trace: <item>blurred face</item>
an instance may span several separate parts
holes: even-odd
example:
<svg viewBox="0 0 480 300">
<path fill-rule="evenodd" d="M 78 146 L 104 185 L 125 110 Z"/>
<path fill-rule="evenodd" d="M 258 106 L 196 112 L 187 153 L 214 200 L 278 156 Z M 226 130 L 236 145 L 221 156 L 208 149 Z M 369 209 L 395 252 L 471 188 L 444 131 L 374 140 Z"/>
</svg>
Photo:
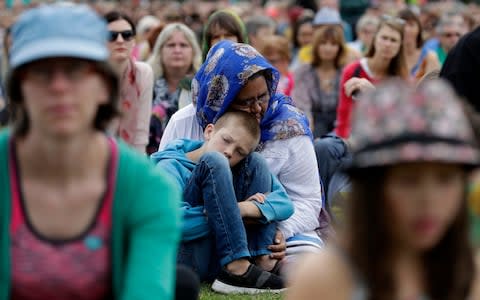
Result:
<svg viewBox="0 0 480 300">
<path fill-rule="evenodd" d="M 311 44 L 313 39 L 313 25 L 310 23 L 304 23 L 299 27 L 297 35 L 297 40 L 301 48 L 302 47 Z"/>
<path fill-rule="evenodd" d="M 216 129 L 214 124 L 208 124 L 204 132 L 205 141 L 208 142 L 206 150 L 209 151 L 216 151 L 222 153 L 228 160 L 231 167 L 237 165 L 240 161 L 253 152 L 258 143 L 258 139 L 254 138 L 243 126 L 236 126 L 236 121 L 228 120 L 221 129 Z"/>
<path fill-rule="evenodd" d="M 373 25 L 366 25 L 359 31 L 358 36 L 358 37 L 367 48 L 370 47 L 370 46 L 372 42 L 376 31 L 376 27 Z"/>
<path fill-rule="evenodd" d="M 193 49 L 184 34 L 180 31 L 174 31 L 169 39 L 165 43 L 161 49 L 161 53 L 162 61 L 164 67 L 166 71 L 171 71 L 181 69 L 188 70 L 192 66 L 193 58 Z"/>
<path fill-rule="evenodd" d="M 93 123 L 99 105 L 108 103 L 109 90 L 104 78 L 96 71 L 95 66 L 91 61 L 71 58 L 54 58 L 41 60 L 28 64 L 19 71 L 22 79 L 21 90 L 23 97 L 23 103 L 30 122 L 30 133 L 35 132 L 44 137 L 68 138 L 76 134 L 84 133 L 93 130 Z"/>
<path fill-rule="evenodd" d="M 340 49 L 340 46 L 332 41 L 324 41 L 319 44 L 317 49 L 319 57 L 324 61 L 333 61 L 336 57 Z"/>
<path fill-rule="evenodd" d="M 410 164 L 403 164 L 392 167 L 387 172 L 384 192 L 388 217 L 391 218 L 393 240 L 400 247 L 416 251 L 424 251 L 432 248 L 438 243 L 459 212 L 463 199 L 465 184 L 465 174 L 461 167 L 455 165 L 436 163 L 414 163 Z"/>
<path fill-rule="evenodd" d="M 269 53 L 265 53 L 264 57 L 277 69 L 281 72 L 280 73 L 284 74 L 288 72 L 289 61 L 279 53 L 277 52 L 271 52 Z"/>
<path fill-rule="evenodd" d="M 110 51 L 110 58 L 113 63 L 125 61 L 125 60 L 129 59 L 132 49 L 135 43 L 132 28 L 128 22 L 124 20 L 117 20 L 108 24 L 108 29 L 110 33 L 110 38 L 108 43 L 108 47 Z"/>
<path fill-rule="evenodd" d="M 458 26 L 460 32 L 462 36 L 470 31 L 469 25 L 463 16 L 459 15 L 456 15 L 452 17 L 452 20 L 455 25 Z"/>
<path fill-rule="evenodd" d="M 442 47 L 447 53 L 454 47 L 462 35 L 460 26 L 454 25 L 447 25 L 449 26 L 444 26 L 443 31 L 440 35 L 439 40 Z"/>
<path fill-rule="evenodd" d="M 244 111 L 254 115 L 259 123 L 262 119 L 268 107 L 268 103 L 270 99 L 268 88 L 265 78 L 262 76 L 260 76 L 248 81 L 246 85 L 241 89 L 236 98 L 231 105 L 231 108 L 238 110 Z"/>
<path fill-rule="evenodd" d="M 227 31 L 227 30 L 223 28 L 218 25 L 212 27 L 210 31 L 211 37 L 210 44 L 209 46 L 211 47 L 221 40 L 229 40 L 233 42 L 238 42 L 238 39 L 236 35 Z"/>
<path fill-rule="evenodd" d="M 270 36 L 274 34 L 274 28 L 272 28 L 268 26 L 263 26 L 265 27 L 260 27 L 255 35 L 251 34 L 249 36 L 249 41 L 251 45 L 255 48 L 259 48 L 263 39 L 263 37 Z"/>
<path fill-rule="evenodd" d="M 392 60 L 399 52 L 401 45 L 401 34 L 389 26 L 385 25 L 380 28 L 379 32 L 378 32 L 374 41 L 375 45 L 375 54 L 384 59 Z"/>
<path fill-rule="evenodd" d="M 409 21 L 405 23 L 404 30 L 404 41 L 408 43 L 416 43 L 417 37 L 420 34 L 418 25 L 417 24 L 415 21 Z"/>
</svg>

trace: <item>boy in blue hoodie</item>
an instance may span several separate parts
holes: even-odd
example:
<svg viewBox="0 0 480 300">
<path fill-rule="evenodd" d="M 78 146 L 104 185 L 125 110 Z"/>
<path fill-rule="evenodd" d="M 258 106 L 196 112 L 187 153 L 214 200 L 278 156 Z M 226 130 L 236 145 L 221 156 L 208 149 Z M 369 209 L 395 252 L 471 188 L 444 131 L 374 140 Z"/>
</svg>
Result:
<svg viewBox="0 0 480 300">
<path fill-rule="evenodd" d="M 259 154 L 253 152 L 258 145 L 260 137 L 260 130 L 257 120 L 249 113 L 238 111 L 228 111 L 216 123 L 207 125 L 204 131 L 204 141 L 196 141 L 183 139 L 174 141 L 163 150 L 152 155 L 152 159 L 160 166 L 173 175 L 184 192 L 183 210 L 184 216 L 182 243 L 179 250 L 178 261 L 191 266 L 197 271 L 202 279 L 215 279 L 212 288 L 221 293 L 240 293 L 281 292 L 284 286 L 282 279 L 275 274 L 278 264 L 276 260 L 270 259 L 268 247 L 274 238 L 277 222 L 286 219 L 293 213 L 293 206 L 283 188 L 270 173 L 266 164 Z"/>
</svg>

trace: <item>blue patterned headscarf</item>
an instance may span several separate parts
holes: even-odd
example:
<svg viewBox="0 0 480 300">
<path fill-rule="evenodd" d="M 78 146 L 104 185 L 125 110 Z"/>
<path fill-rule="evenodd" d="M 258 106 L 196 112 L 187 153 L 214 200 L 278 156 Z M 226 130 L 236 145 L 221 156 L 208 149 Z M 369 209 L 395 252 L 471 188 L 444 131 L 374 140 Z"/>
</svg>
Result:
<svg viewBox="0 0 480 300">
<path fill-rule="evenodd" d="M 303 113 L 293 105 L 291 98 L 276 92 L 279 76 L 278 71 L 271 65 L 250 45 L 224 40 L 214 45 L 208 54 L 206 60 L 197 73 L 192 82 L 193 101 L 196 103 L 197 119 L 203 129 L 210 123 L 214 123 L 225 113 L 240 91 L 247 83 L 250 77 L 263 70 L 271 98 L 267 109 L 260 124 L 261 130 L 261 142 L 272 140 L 286 139 L 297 136 L 306 135 L 312 137 L 307 120 Z"/>
</svg>

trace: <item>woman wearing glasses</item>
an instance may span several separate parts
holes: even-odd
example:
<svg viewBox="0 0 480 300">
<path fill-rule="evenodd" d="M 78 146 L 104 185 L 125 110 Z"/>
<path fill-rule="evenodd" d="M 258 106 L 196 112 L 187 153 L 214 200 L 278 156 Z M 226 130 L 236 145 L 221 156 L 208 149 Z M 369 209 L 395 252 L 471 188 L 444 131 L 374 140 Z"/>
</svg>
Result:
<svg viewBox="0 0 480 300">
<path fill-rule="evenodd" d="M 0 299 L 90 299 L 173 299 L 176 249 L 180 234 L 180 217 L 177 208 L 182 195 L 167 174 L 156 171 L 144 156 L 105 133 L 112 119 L 118 115 L 118 76 L 109 63 L 109 51 L 106 45 L 108 33 L 106 22 L 86 5 L 41 5 L 22 14 L 12 28 L 13 43 L 10 54 L 11 67 L 6 86 L 12 112 L 12 127 L 0 133 L 0 278 Z"/>
<path fill-rule="evenodd" d="M 280 224 L 279 228 L 281 233 L 272 248 L 274 258 L 282 258 L 284 247 L 282 236 L 287 240 L 287 245 L 297 246 L 287 248 L 287 254 L 317 249 L 323 244 L 315 230 L 321 226 L 322 193 L 312 140 L 312 135 L 306 118 L 302 112 L 293 106 L 290 98 L 276 92 L 279 78 L 279 72 L 250 45 L 223 40 L 212 47 L 206 60 L 192 82 L 192 92 L 196 106 L 190 105 L 174 114 L 166 128 L 160 147 L 161 151 L 169 141 L 179 138 L 186 138 L 203 140 L 203 128 L 209 123 L 215 123 L 221 115 L 229 109 L 246 111 L 255 116 L 261 127 L 261 144 L 257 150 L 266 160 L 270 170 L 285 188 L 294 205 L 295 211 L 291 217 Z"/>
<path fill-rule="evenodd" d="M 388 78 L 397 77 L 408 80 L 408 73 L 403 51 L 403 40 L 404 20 L 387 16 L 384 16 L 374 37 L 373 43 L 365 57 L 346 66 L 343 71 L 340 83 L 340 97 L 337 112 L 337 121 L 335 133 L 342 138 L 348 138 L 350 135 L 350 122 L 356 93 L 361 92 L 373 87 L 373 85 Z"/>
<path fill-rule="evenodd" d="M 113 66 L 121 78 L 120 87 L 120 107 L 122 114 L 120 119 L 112 126 L 114 133 L 121 137 L 122 139 L 142 153 L 145 153 L 148 140 L 149 129 L 152 104 L 153 73 L 149 65 L 145 63 L 134 61 L 131 55 L 135 43 L 134 39 L 135 35 L 135 27 L 131 19 L 127 15 L 113 11 L 103 16 L 108 23 L 109 37 L 108 47 L 110 51 L 110 61 Z"/>
</svg>

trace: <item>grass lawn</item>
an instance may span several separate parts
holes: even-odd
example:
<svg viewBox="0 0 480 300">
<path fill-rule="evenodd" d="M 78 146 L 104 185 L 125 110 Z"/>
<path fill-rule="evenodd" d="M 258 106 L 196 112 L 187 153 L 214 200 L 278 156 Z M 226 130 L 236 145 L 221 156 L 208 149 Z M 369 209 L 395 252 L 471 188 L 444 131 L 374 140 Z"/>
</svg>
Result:
<svg viewBox="0 0 480 300">
<path fill-rule="evenodd" d="M 238 300 L 245 299 L 268 300 L 282 300 L 282 294 L 275 294 L 267 293 L 256 295 L 223 295 L 215 292 L 210 289 L 210 284 L 202 284 L 200 294 L 200 300 Z"/>
</svg>

